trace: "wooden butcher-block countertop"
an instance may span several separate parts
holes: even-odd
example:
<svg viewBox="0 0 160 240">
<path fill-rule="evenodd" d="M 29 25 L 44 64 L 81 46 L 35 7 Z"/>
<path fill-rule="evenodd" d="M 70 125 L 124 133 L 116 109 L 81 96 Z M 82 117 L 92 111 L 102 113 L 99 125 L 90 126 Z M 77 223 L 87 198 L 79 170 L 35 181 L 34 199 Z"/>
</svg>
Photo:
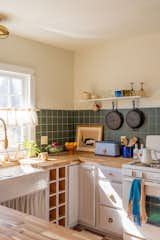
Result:
<svg viewBox="0 0 160 240">
<path fill-rule="evenodd" d="M 4 207 L 0 206 L 0 240 L 82 240 L 82 238 L 77 235 L 79 233 L 74 231 L 54 224 L 26 214 Z"/>
<path fill-rule="evenodd" d="M 59 166 L 69 164 L 76 164 L 82 162 L 90 162 L 106 166 L 117 168 L 121 168 L 123 164 L 125 164 L 129 163 L 133 161 L 134 160 L 130 158 L 116 157 L 99 156 L 94 154 L 95 153 L 81 152 L 76 152 L 75 154 L 71 154 L 67 153 L 60 154 L 56 156 L 49 156 L 49 160 L 41 163 L 33 164 L 33 166 L 37 167 L 41 167 L 46 168 Z"/>
<path fill-rule="evenodd" d="M 7 161 L 3 161 L 5 162 L 1 162 L 0 165 L 0 169 L 4 168 L 17 166 L 21 164 L 17 161 L 13 162 Z"/>
</svg>

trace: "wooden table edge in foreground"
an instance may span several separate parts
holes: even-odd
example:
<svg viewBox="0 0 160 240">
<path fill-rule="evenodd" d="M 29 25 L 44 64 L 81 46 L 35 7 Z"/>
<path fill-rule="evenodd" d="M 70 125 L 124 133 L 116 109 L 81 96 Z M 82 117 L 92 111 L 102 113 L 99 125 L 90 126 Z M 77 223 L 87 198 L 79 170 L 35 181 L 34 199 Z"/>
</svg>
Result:
<svg viewBox="0 0 160 240">
<path fill-rule="evenodd" d="M 54 224 L 48 223 L 47 221 L 19 212 L 15 210 L 0 206 L 0 239 L 3 240 L 56 240 L 83 240 L 77 236 L 74 236 L 76 232 L 70 229 L 65 228 Z"/>
</svg>

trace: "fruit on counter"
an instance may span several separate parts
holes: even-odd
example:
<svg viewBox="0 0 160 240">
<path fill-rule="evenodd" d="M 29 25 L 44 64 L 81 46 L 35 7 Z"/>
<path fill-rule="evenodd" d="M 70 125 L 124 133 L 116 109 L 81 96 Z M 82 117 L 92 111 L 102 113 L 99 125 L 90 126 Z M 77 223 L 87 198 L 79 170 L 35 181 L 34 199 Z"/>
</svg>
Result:
<svg viewBox="0 0 160 240">
<path fill-rule="evenodd" d="M 63 150 L 63 146 L 56 142 L 52 142 L 54 143 L 48 145 L 45 149 L 47 152 L 52 153 L 56 153 L 64 151 Z"/>
<path fill-rule="evenodd" d="M 67 142 L 66 141 L 65 146 L 75 146 L 73 147 L 77 146 L 77 142 Z"/>
<path fill-rule="evenodd" d="M 72 152 L 74 152 L 76 150 L 77 146 L 77 142 L 66 142 L 65 145 L 66 150 Z"/>
<path fill-rule="evenodd" d="M 59 146 L 59 143 L 58 142 L 54 142 L 50 145 L 53 147 L 55 147 Z"/>
</svg>

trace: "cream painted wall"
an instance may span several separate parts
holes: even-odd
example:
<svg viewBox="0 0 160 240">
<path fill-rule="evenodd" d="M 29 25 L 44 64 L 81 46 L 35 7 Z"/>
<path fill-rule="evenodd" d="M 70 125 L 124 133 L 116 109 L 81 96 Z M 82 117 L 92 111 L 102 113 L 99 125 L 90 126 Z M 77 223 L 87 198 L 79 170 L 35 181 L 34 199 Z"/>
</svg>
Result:
<svg viewBox="0 0 160 240">
<path fill-rule="evenodd" d="M 15 36 L 9 36 L 9 38 L 0 40 L 0 62 L 3 63 L 12 64 L 31 68 L 35 70 L 36 76 L 36 103 L 37 107 L 41 108 L 68 109 L 73 108 L 73 52 L 65 50 L 30 40 Z"/>
<path fill-rule="evenodd" d="M 136 83 L 134 87 L 138 88 L 140 87 L 139 82 L 144 80 L 147 94 L 154 97 L 139 101 L 141 106 L 147 107 L 152 106 L 160 106 L 160 33 L 149 35 L 143 35 L 126 39 L 107 42 L 105 44 L 81 50 L 75 53 L 74 72 L 74 104 L 75 108 L 88 108 L 92 104 L 83 104 L 79 102 L 81 93 L 84 90 L 96 92 L 101 97 L 109 96 L 114 89 L 120 89 L 129 88 L 132 81 Z M 130 107 L 132 103 L 125 102 L 119 102 L 119 108 Z M 107 108 L 110 108 L 111 102 L 107 102 L 102 105 Z"/>
<path fill-rule="evenodd" d="M 91 104 L 80 103 L 80 96 L 82 91 L 86 90 L 95 92 L 102 97 L 109 96 L 114 89 L 119 88 L 126 88 L 130 87 L 129 83 L 132 81 L 136 82 L 136 88 L 139 88 L 139 82 L 144 80 L 148 95 L 153 96 L 152 99 L 148 98 L 140 101 L 140 106 L 160 106 L 160 33 L 149 35 L 143 35 L 135 37 L 113 41 L 109 41 L 103 44 L 73 52 L 54 47 L 16 36 L 11 36 L 7 39 L 0 41 L 0 62 L 32 68 L 36 74 L 36 105 L 40 108 L 69 109 L 73 109 L 73 101 L 75 108 L 90 108 Z M 124 102 L 120 102 L 119 108 L 130 107 L 132 103 Z M 103 103 L 103 107 L 107 108 L 111 108 L 111 102 Z"/>
</svg>

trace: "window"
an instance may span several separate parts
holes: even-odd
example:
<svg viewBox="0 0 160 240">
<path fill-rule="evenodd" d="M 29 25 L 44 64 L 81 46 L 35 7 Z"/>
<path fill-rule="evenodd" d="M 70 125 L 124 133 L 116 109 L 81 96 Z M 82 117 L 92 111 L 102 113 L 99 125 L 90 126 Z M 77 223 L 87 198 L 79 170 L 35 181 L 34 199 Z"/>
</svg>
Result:
<svg viewBox="0 0 160 240">
<path fill-rule="evenodd" d="M 1 71 L 0 69 L 0 106 L 5 107 L 20 107 L 29 106 L 30 104 L 29 93 L 28 95 L 29 88 L 30 76 L 25 74 L 14 74 L 16 73 Z"/>
<path fill-rule="evenodd" d="M 33 72 L 14 66 L 4 65 L 0 66 L 0 117 L 4 119 L 7 124 L 7 132 L 9 143 L 9 148 L 14 148 L 18 146 L 18 143 L 22 142 L 26 139 L 30 139 L 34 140 L 35 126 L 37 124 L 32 123 L 33 113 L 36 118 L 33 108 Z M 3 134 L 3 129 L 1 126 L 0 131 L 0 139 L 4 138 Z M 0 146 L 0 149 L 2 149 L 2 146 Z M 36 123 L 36 119 L 35 122 Z"/>
</svg>

